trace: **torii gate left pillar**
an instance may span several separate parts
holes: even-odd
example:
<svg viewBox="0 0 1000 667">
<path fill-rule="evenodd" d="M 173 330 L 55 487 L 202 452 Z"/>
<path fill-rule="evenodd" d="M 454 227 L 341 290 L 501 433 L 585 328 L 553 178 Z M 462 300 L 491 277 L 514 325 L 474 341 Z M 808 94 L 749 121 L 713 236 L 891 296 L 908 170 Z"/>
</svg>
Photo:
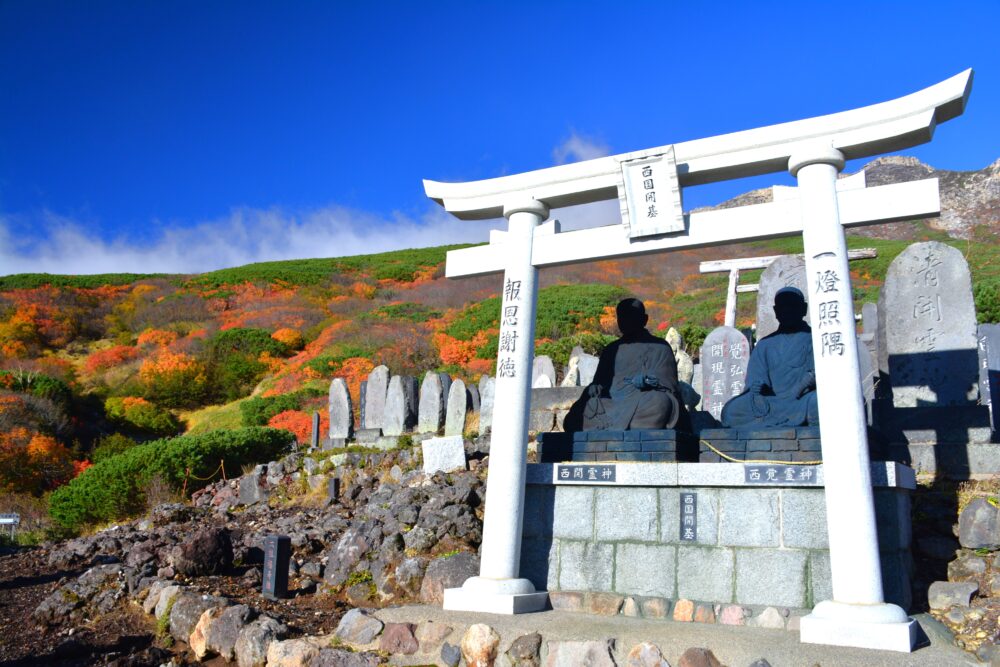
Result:
<svg viewBox="0 0 1000 667">
<path fill-rule="evenodd" d="M 482 547 L 480 551 L 480 575 L 467 580 L 461 588 L 444 590 L 444 609 L 512 614 L 543 610 L 547 602 L 547 592 L 537 592 L 531 581 L 519 576 L 527 454 L 525 439 L 528 428 L 537 297 L 537 267 L 531 262 L 535 229 L 548 217 L 549 209 L 544 203 L 525 197 L 521 201 L 505 205 L 503 213 L 508 220 L 509 252 L 504 276 L 494 405 L 505 405 L 504 418 L 493 422 L 490 457 L 490 476 L 486 492 Z"/>
</svg>

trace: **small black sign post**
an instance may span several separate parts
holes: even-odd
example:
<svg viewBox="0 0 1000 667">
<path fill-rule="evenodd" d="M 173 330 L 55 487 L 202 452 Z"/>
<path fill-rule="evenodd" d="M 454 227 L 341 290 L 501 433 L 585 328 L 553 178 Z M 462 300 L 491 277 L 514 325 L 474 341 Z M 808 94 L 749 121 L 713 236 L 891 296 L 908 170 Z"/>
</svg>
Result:
<svg viewBox="0 0 1000 667">
<path fill-rule="evenodd" d="M 331 500 L 337 500 L 340 494 L 341 480 L 339 477 L 331 477 L 328 482 L 328 498 Z"/>
<path fill-rule="evenodd" d="M 275 600 L 288 597 L 288 574 L 291 551 L 291 544 L 289 536 L 279 535 L 272 535 L 265 538 L 264 545 L 264 564 L 262 582 L 262 594 L 266 599 Z"/>
<path fill-rule="evenodd" d="M 315 451 L 319 448 L 320 434 L 320 413 L 317 411 L 312 414 L 312 425 L 310 449 L 311 451 Z"/>
</svg>

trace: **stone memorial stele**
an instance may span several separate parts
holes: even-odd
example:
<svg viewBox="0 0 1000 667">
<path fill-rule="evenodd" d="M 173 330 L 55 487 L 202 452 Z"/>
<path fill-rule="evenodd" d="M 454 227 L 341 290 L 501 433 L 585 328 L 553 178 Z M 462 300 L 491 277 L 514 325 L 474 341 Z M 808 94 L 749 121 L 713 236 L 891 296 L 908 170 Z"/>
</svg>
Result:
<svg viewBox="0 0 1000 667">
<path fill-rule="evenodd" d="M 480 434 L 490 431 L 492 427 L 492 418 L 494 409 L 495 387 L 495 379 L 487 375 L 483 375 L 480 379 L 479 386 L 481 401 L 479 425 Z"/>
<path fill-rule="evenodd" d="M 417 433 L 436 433 L 443 427 L 445 414 L 446 398 L 442 384 L 441 375 L 433 371 L 427 371 L 420 389 L 420 396 L 418 408 L 418 418 Z"/>
<path fill-rule="evenodd" d="M 599 357 L 586 353 L 582 353 L 579 357 L 578 370 L 579 368 L 579 386 L 585 386 L 591 384 L 596 373 L 599 361 Z"/>
<path fill-rule="evenodd" d="M 268 535 L 264 541 L 264 563 L 262 575 L 262 596 L 271 600 L 276 600 L 288 597 L 288 579 L 289 563 L 291 555 L 291 538 L 283 535 Z"/>
<path fill-rule="evenodd" d="M 989 410 L 991 429 L 995 432 L 1000 430 L 1000 324 L 979 324 L 978 329 L 980 403 L 987 406 Z"/>
<path fill-rule="evenodd" d="M 561 387 L 570 387 L 579 386 L 579 357 L 571 356 L 565 369 L 563 379 L 560 384 Z"/>
<path fill-rule="evenodd" d="M 312 417 L 310 447 L 313 451 L 318 448 L 320 439 L 320 414 L 318 411 L 314 411 Z"/>
<path fill-rule="evenodd" d="M 368 379 L 360 381 L 359 386 L 359 428 L 363 430 L 367 429 L 366 422 L 366 409 L 367 389 Z"/>
<path fill-rule="evenodd" d="M 800 290 L 808 303 L 810 299 L 806 283 L 806 272 L 804 258 L 796 255 L 781 256 L 771 263 L 760 275 L 757 299 L 756 341 L 759 341 L 777 330 L 778 322 L 774 314 L 773 307 L 775 294 L 784 287 L 794 287 Z"/>
<path fill-rule="evenodd" d="M 474 182 L 452 183 L 424 180 L 425 194 L 461 220 L 507 219 L 507 230 L 491 233 L 489 244 L 449 251 L 445 274 L 450 278 L 502 273 L 495 418 L 490 451 L 491 462 L 485 500 L 479 575 L 444 591 L 444 609 L 511 614 L 543 610 L 548 597 L 520 570 L 525 489 L 539 269 L 544 267 L 801 234 L 808 275 L 826 277 L 822 299 L 846 317 L 822 331 L 814 325 L 816 379 L 823 390 L 819 396 L 831 588 L 818 593 L 814 610 L 801 619 L 799 641 L 909 652 L 915 644 L 916 624 L 901 607 L 885 602 L 859 370 L 853 316 L 845 228 L 935 216 L 941 211 L 938 180 L 924 179 L 898 184 L 839 190 L 836 182 L 848 159 L 856 160 L 929 142 L 937 126 L 963 114 L 971 89 L 971 69 L 915 93 L 869 106 L 785 123 L 648 148 Z M 685 187 L 787 170 L 796 181 L 795 192 L 779 201 L 682 214 L 680 194 Z M 623 223 L 563 232 L 558 220 L 549 220 L 551 209 L 619 198 Z M 638 222 L 660 215 L 661 195 L 666 197 L 677 228 L 645 235 L 651 227 Z M 658 192 L 665 168 L 678 187 Z M 839 282 L 838 289 L 825 289 L 830 282 Z"/>
<path fill-rule="evenodd" d="M 369 429 L 378 429 L 382 427 L 386 399 L 390 377 L 390 371 L 385 365 L 379 365 L 369 374 L 367 384 L 365 406 L 365 417 L 364 428 Z"/>
<path fill-rule="evenodd" d="M 698 394 L 698 401 L 694 408 L 698 410 L 702 410 L 702 403 L 701 392 L 703 389 L 703 378 L 702 363 L 694 363 L 693 367 L 692 378 L 690 383 L 692 387 Z"/>
<path fill-rule="evenodd" d="M 439 472 L 451 472 L 457 470 L 464 470 L 466 466 L 466 459 L 463 436 L 457 436 L 434 437 L 421 442 L 423 458 L 423 472 L 429 475 Z"/>
<path fill-rule="evenodd" d="M 552 387 L 556 386 L 556 374 L 554 365 L 550 357 L 545 355 L 541 355 L 534 358 L 532 369 L 532 387 Z"/>
<path fill-rule="evenodd" d="M 975 309 L 968 266 L 960 250 L 932 241 L 910 245 L 890 263 L 879 298 L 878 310 L 880 334 L 885 340 L 886 369 L 892 389 L 893 405 L 898 408 L 959 406 L 974 403 L 978 393 L 978 345 Z"/>
<path fill-rule="evenodd" d="M 700 362 L 702 377 L 701 386 L 695 388 L 700 390 L 702 410 L 711 414 L 716 420 L 720 419 L 723 407 L 731 399 L 743 393 L 746 386 L 746 372 L 750 354 L 750 347 L 747 339 L 738 329 L 723 326 L 715 329 L 707 336 L 701 348 Z"/>
<path fill-rule="evenodd" d="M 675 352 L 675 356 L 677 367 L 678 381 L 690 384 L 692 381 L 694 369 L 694 364 L 690 355 L 682 349 Z"/>
<path fill-rule="evenodd" d="M 464 434 L 466 418 L 469 404 L 467 388 L 464 381 L 460 379 L 454 379 L 449 391 L 444 436 L 460 436 Z"/>
<path fill-rule="evenodd" d="M 390 379 L 386 397 L 382 423 L 383 434 L 387 436 L 399 436 L 412 430 L 417 420 L 417 401 L 414 378 L 407 376 L 397 376 Z"/>
<path fill-rule="evenodd" d="M 858 345 L 859 369 L 861 377 L 862 389 L 862 394 L 864 398 L 869 426 L 872 424 L 873 416 L 873 409 L 872 402 L 875 396 L 875 386 L 878 373 L 874 355 L 871 352 L 866 340 L 863 339 L 865 335 L 863 334 L 858 336 Z"/>
<path fill-rule="evenodd" d="M 329 423 L 328 437 L 332 439 L 350 439 L 353 435 L 354 419 L 352 402 L 347 383 L 343 378 L 334 378 L 330 384 L 328 401 Z"/>
</svg>

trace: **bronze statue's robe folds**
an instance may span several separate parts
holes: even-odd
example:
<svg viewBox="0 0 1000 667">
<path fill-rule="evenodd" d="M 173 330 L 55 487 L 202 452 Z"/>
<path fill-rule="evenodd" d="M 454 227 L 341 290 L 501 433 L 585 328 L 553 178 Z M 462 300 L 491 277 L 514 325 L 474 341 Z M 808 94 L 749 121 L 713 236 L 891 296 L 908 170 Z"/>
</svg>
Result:
<svg viewBox="0 0 1000 667">
<path fill-rule="evenodd" d="M 681 415 L 678 387 L 676 362 L 671 347 L 666 341 L 651 334 L 644 328 L 636 332 L 625 335 L 605 348 L 601 354 L 593 382 L 573 406 L 564 420 L 564 431 L 650 429 L 673 428 Z"/>
</svg>

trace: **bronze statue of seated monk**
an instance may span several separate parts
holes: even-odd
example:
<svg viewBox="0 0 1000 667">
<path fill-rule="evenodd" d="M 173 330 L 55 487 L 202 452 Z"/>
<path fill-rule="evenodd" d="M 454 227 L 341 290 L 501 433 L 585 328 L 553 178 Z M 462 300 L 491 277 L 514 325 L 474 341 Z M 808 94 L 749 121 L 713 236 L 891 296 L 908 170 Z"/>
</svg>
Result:
<svg viewBox="0 0 1000 667">
<path fill-rule="evenodd" d="M 803 319 L 807 311 L 807 305 L 801 291 L 793 287 L 785 287 L 775 294 L 774 311 L 779 324 L 777 331 L 759 341 L 751 354 L 747 370 L 747 387 L 743 393 L 727 402 L 721 413 L 721 421 L 727 428 L 818 425 L 817 399 L 811 328 Z"/>
<path fill-rule="evenodd" d="M 674 428 L 684 413 L 679 398 L 676 361 L 670 345 L 666 341 L 651 334 L 645 329 L 648 319 L 643 303 L 631 297 L 620 302 L 617 307 L 618 326 L 622 334 L 621 338 L 607 346 L 601 354 L 593 381 L 574 404 L 564 420 L 563 429 L 568 432 L 596 430 L 622 430 Z"/>
</svg>

